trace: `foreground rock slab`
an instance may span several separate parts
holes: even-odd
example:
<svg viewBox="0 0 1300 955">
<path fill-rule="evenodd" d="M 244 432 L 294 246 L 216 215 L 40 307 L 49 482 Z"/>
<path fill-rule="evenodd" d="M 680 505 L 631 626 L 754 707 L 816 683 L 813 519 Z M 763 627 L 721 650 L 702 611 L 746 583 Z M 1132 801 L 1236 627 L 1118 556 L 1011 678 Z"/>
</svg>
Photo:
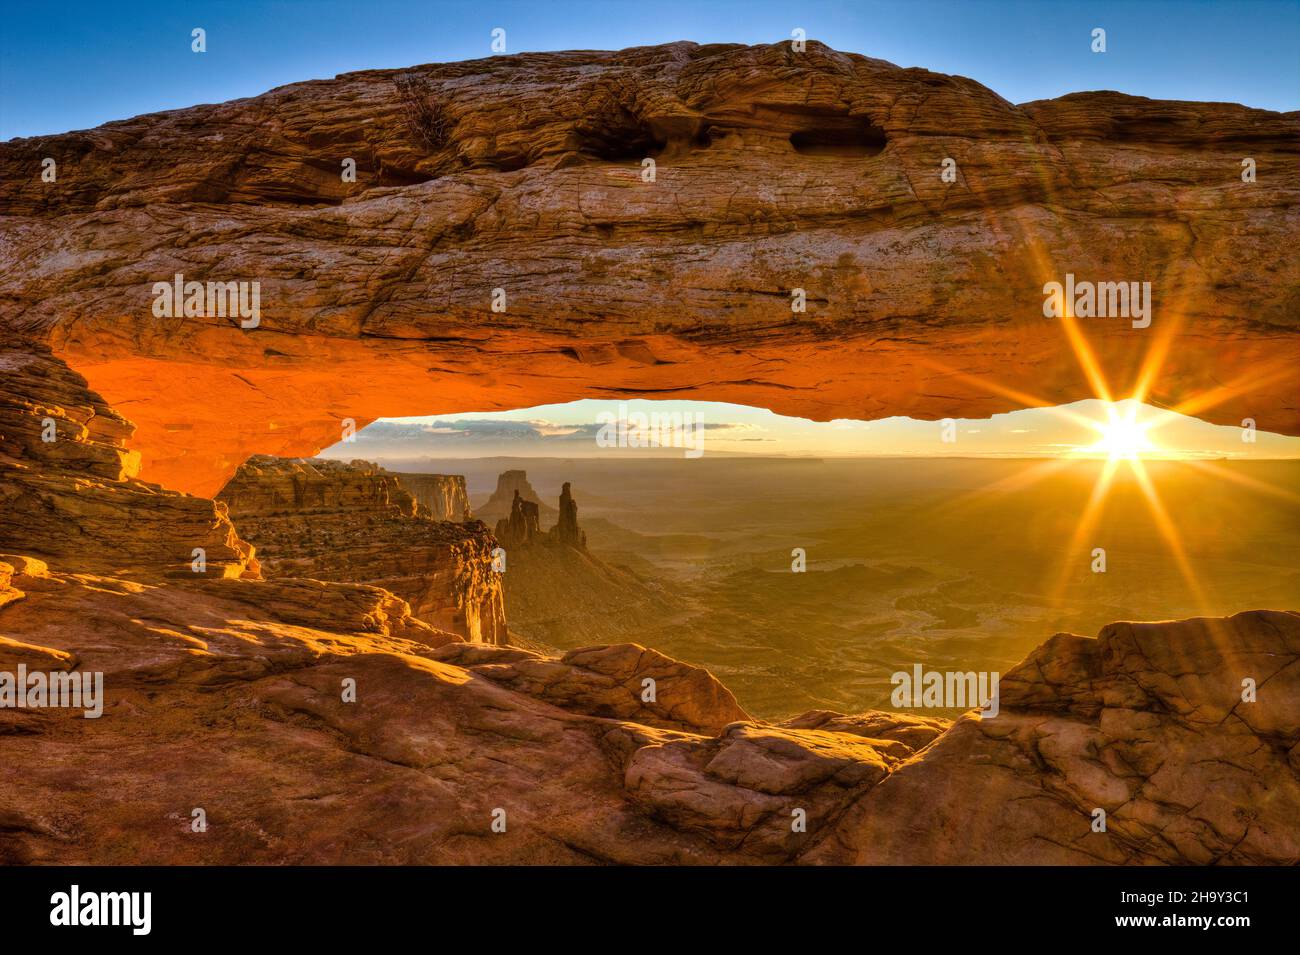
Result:
<svg viewBox="0 0 1300 955">
<path fill-rule="evenodd" d="M 229 579 L 143 582 L 62 570 L 19 555 L 0 555 L 6 602 L 0 609 L 0 669 L 104 673 L 105 700 L 98 720 L 67 709 L 1 708 L 0 859 L 13 863 L 741 863 L 1155 863 L 1294 864 L 1300 861 L 1300 722 L 1295 711 L 1300 669 L 1300 613 L 1254 612 L 1219 620 L 1111 625 L 1096 639 L 1058 635 L 1008 676 L 996 719 L 968 715 L 955 723 L 898 713 L 811 713 L 777 726 L 750 719 L 708 673 L 635 646 L 596 647 L 551 659 L 525 650 L 464 643 L 411 617 L 407 604 L 377 588 L 315 581 Z M 1256 703 L 1232 703 L 1247 671 L 1261 687 Z M 636 691 L 642 674 L 656 674 L 657 701 L 644 704 Z M 1107 810 L 1107 832 L 1091 829 L 1096 807 Z M 193 810 L 204 809 L 207 832 L 192 831 Z"/>
</svg>

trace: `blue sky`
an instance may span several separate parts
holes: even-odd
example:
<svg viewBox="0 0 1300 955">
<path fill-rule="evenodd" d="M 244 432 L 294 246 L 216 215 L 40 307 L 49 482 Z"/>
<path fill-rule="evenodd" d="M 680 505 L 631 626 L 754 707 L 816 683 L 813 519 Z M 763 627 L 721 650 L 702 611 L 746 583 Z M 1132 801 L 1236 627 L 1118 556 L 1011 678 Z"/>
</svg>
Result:
<svg viewBox="0 0 1300 955">
<path fill-rule="evenodd" d="M 587 48 L 611 49 L 679 40 L 758 43 L 788 39 L 794 27 L 839 49 L 976 79 L 1015 103 L 1081 90 L 1110 89 L 1158 98 L 1231 101 L 1274 110 L 1300 109 L 1300 0 L 1147 0 L 1143 2 L 1079 2 L 1068 0 L 843 0 L 839 2 L 751 0 L 604 0 L 600 2 L 384 0 L 232 0 L 221 2 L 69 2 L 8 4 L 0 34 L 0 139 L 81 129 L 137 114 L 247 96 L 287 83 L 357 70 L 490 56 L 491 29 L 505 28 L 508 52 Z M 189 31 L 196 26 L 207 30 L 208 53 L 191 53 Z M 1099 26 L 1107 30 L 1107 53 L 1090 52 L 1090 32 Z"/>
</svg>

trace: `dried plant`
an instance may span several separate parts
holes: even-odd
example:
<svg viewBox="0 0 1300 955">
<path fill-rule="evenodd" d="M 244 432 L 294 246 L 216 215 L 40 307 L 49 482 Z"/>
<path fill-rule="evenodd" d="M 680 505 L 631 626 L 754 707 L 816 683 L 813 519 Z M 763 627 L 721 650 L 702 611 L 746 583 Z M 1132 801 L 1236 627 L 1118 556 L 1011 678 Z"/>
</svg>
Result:
<svg viewBox="0 0 1300 955">
<path fill-rule="evenodd" d="M 395 75 L 393 81 L 404 110 L 406 122 L 413 136 L 430 150 L 438 150 L 446 146 L 450 140 L 452 123 L 444 105 L 435 98 L 427 79 L 420 75 L 407 72 Z"/>
</svg>

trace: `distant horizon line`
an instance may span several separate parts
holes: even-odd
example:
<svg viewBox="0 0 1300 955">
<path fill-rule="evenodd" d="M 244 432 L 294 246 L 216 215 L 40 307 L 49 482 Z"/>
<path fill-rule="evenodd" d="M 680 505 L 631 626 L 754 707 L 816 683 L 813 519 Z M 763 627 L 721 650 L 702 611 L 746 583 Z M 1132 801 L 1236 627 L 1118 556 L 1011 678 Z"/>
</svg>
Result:
<svg viewBox="0 0 1300 955">
<path fill-rule="evenodd" d="M 795 460 L 817 461 L 828 460 L 1044 460 L 1104 462 L 1110 458 L 1106 453 L 1034 454 L 989 452 L 965 454 L 899 453 L 859 454 L 769 454 L 719 451 L 707 453 L 696 459 Z M 422 455 L 411 457 L 397 455 L 329 454 L 323 451 L 311 456 L 291 459 L 306 460 L 313 458 L 346 461 L 354 460 L 463 461 L 502 459 L 515 460 L 600 460 L 609 461 L 686 460 L 680 453 L 589 454 L 544 454 Z M 1300 461 L 1300 455 L 1238 456 L 1212 452 L 1201 454 L 1143 454 L 1139 456 L 1142 461 L 1220 461 L 1243 462 Z"/>
</svg>

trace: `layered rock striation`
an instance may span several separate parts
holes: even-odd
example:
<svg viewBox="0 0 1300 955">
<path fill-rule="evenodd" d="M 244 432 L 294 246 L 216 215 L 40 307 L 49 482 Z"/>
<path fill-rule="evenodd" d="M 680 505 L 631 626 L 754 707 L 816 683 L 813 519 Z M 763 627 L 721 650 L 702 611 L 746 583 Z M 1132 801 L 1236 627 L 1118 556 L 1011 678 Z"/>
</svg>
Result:
<svg viewBox="0 0 1300 955">
<path fill-rule="evenodd" d="M 473 519 L 464 475 L 452 475 L 413 473 L 397 473 L 396 476 L 404 489 L 426 510 L 428 516 L 433 520 L 464 522 Z"/>
<path fill-rule="evenodd" d="M 1059 633 L 1003 678 L 998 715 L 948 721 L 910 713 L 811 713 L 777 724 L 753 720 L 709 673 L 638 646 L 596 646 L 553 656 L 466 640 L 415 617 L 406 601 L 383 587 L 289 576 L 256 579 L 249 551 L 221 505 L 138 482 L 120 440 L 130 426 L 53 356 L 26 352 L 4 380 L 4 550 L 0 551 L 0 670 L 103 674 L 102 714 L 91 720 L 80 710 L 1 706 L 0 861 L 26 863 L 733 863 L 1300 864 L 1300 613 L 1268 611 L 1158 624 L 1112 623 L 1096 639 Z M 317 517 L 322 539 L 354 560 L 357 529 L 339 516 L 373 515 L 375 529 L 398 522 L 472 533 L 474 526 L 420 521 L 415 502 L 382 471 L 357 465 L 257 461 L 237 500 L 271 510 L 269 528 Z M 199 529 L 231 543 L 219 572 L 178 572 Z M 66 529 L 12 514 L 62 508 Z M 208 833 L 192 833 L 188 810 L 198 801 L 209 817 Z M 123 543 L 114 553 L 64 543 L 82 525 L 86 544 Z M 62 437 L 48 443 L 32 437 L 47 417 Z M 268 544 L 266 568 L 276 576 L 287 557 Z M 497 809 L 508 812 L 508 833 L 491 830 Z M 1093 828 L 1098 809 L 1106 812 L 1106 831 Z"/>
<path fill-rule="evenodd" d="M 421 520 L 415 499 L 378 472 L 266 474 L 266 489 L 238 488 L 235 522 L 215 495 L 252 453 L 312 454 L 348 420 L 642 394 L 742 402 L 808 418 L 977 415 L 1091 395 L 1094 386 L 1042 309 L 1042 283 L 1064 276 L 1153 282 L 1156 312 L 1149 336 L 1125 322 L 1080 323 L 1096 362 L 1125 394 L 1160 342 L 1151 400 L 1171 407 L 1192 399 L 1210 420 L 1300 433 L 1292 374 L 1300 269 L 1289 240 L 1297 231 L 1297 117 L 1224 104 L 1165 103 L 1100 92 L 1014 107 L 976 82 L 810 47 L 676 44 L 628 51 L 531 54 L 294 84 L 249 99 L 137 118 L 84 132 L 1 143 L 0 329 L 0 668 L 104 674 L 103 713 L 0 707 L 0 861 L 28 863 L 837 863 L 1300 864 L 1300 613 L 1279 611 L 1105 628 L 1097 638 L 1058 633 L 1005 678 L 996 718 L 813 712 L 778 725 L 750 719 L 707 673 L 636 646 L 587 648 L 558 657 L 493 645 L 486 577 L 487 526 Z M 180 273 L 186 281 L 260 282 L 264 314 L 253 328 L 218 314 L 156 316 L 150 291 Z M 41 182 L 42 158 L 58 160 L 57 182 Z M 205 807 L 208 832 L 190 830 L 194 805 Z M 356 184 L 337 175 L 347 157 L 358 159 Z M 1258 181 L 1241 180 L 1241 159 L 1256 160 Z M 808 311 L 790 311 L 792 290 L 804 289 Z M 494 288 L 506 290 L 506 312 L 490 310 Z M 394 592 L 411 582 L 418 609 Z"/>
<path fill-rule="evenodd" d="M 753 405 L 812 419 L 982 417 L 1032 403 L 1064 403 L 1096 394 L 1091 363 L 1105 370 L 1111 393 L 1127 396 L 1144 380 L 1156 405 L 1188 408 L 1213 422 L 1300 434 L 1300 405 L 1293 384 L 1300 269 L 1287 241 L 1300 229 L 1300 117 L 1220 103 L 1164 102 L 1100 91 L 1014 106 L 977 82 L 828 49 L 680 43 L 615 52 L 536 53 L 391 71 L 373 70 L 281 87 L 255 97 L 123 120 L 93 130 L 0 143 L 5 231 L 0 247 L 0 300 L 6 333 L 49 343 L 115 407 L 131 407 L 145 479 L 211 496 L 251 453 L 306 456 L 337 440 L 341 425 L 393 414 L 516 408 L 590 397 L 692 397 Z M 1069 276 L 1088 282 L 1151 282 L 1153 325 L 1142 330 L 1123 318 L 1045 319 L 1043 285 Z M 153 287 L 183 281 L 260 283 L 261 318 L 254 328 L 214 311 L 157 318 Z M 57 182 L 41 181 L 45 157 L 58 161 Z M 356 183 L 339 174 L 347 158 L 357 161 Z M 505 311 L 493 311 L 493 289 L 505 291 Z M 794 291 L 802 289 L 807 310 L 792 311 Z"/>
<path fill-rule="evenodd" d="M 237 535 L 223 504 L 171 491 L 138 479 L 140 455 L 126 447 L 135 427 L 88 388 L 84 379 L 41 345 L 0 342 L 0 550 L 66 562 L 81 569 L 125 573 L 149 579 L 161 576 L 257 577 L 257 566 L 251 547 Z"/>
<path fill-rule="evenodd" d="M 506 642 L 504 601 L 499 574 L 492 569 L 492 551 L 497 544 L 485 525 L 477 521 L 459 523 L 432 520 L 396 475 L 365 461 L 289 460 L 262 456 L 245 463 L 219 495 L 243 536 L 255 545 L 264 577 L 289 577 L 366 583 L 383 588 L 408 601 L 415 616 L 438 628 L 477 642 Z"/>
<path fill-rule="evenodd" d="M 1009 677 L 997 718 L 948 721 L 903 713 L 812 713 L 777 725 L 751 719 L 709 674 L 637 646 L 597 647 L 555 657 L 456 639 L 434 647 L 429 626 L 402 613 L 403 603 L 373 587 L 306 580 L 221 580 L 141 586 L 125 578 L 66 572 L 20 556 L 0 554 L 18 598 L 0 608 L 0 668 L 103 672 L 106 699 L 98 720 L 68 710 L 0 709 L 6 759 L 0 762 L 1 860 L 10 863 L 514 863 L 518 864 L 1131 863 L 1297 864 L 1299 797 L 1296 766 L 1300 615 L 1257 612 L 1219 620 L 1107 627 L 1098 639 L 1056 636 Z M 1260 679 L 1257 703 L 1234 703 L 1243 671 Z M 207 833 L 191 832 L 189 808 L 198 802 L 208 815 Z M 1096 808 L 1107 810 L 1107 832 L 1091 828 Z M 508 813 L 507 833 L 491 830 L 499 809 Z"/>
</svg>

